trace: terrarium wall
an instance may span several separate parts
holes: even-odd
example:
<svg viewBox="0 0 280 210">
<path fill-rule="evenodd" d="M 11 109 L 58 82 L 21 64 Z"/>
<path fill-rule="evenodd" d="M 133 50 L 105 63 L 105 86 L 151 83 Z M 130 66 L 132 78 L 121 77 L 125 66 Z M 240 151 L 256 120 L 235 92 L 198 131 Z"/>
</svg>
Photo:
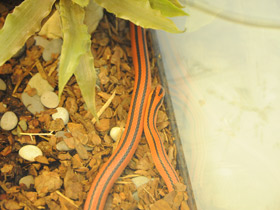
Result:
<svg viewBox="0 0 280 210">
<path fill-rule="evenodd" d="M 280 159 L 279 146 L 280 87 L 279 83 L 280 75 L 279 71 L 280 67 L 279 57 L 280 53 L 280 20 L 279 16 L 280 8 L 279 2 L 275 0 L 263 1 L 221 1 L 215 0 L 202 3 L 195 1 L 190 2 L 186 10 L 189 14 L 188 18 L 177 20 L 180 27 L 186 24 L 187 30 L 184 34 L 175 35 L 162 32 L 157 32 L 170 91 L 180 134 L 182 139 L 186 160 L 198 209 L 209 209 L 246 210 L 251 209 L 260 210 L 267 209 L 274 210 L 280 208 L 279 195 L 280 191 L 279 164 Z"/>
</svg>

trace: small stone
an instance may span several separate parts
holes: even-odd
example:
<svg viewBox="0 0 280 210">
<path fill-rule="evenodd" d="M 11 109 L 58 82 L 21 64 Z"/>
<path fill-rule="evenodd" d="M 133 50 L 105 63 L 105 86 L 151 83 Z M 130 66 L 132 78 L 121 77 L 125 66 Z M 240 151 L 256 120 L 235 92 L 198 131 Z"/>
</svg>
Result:
<svg viewBox="0 0 280 210">
<path fill-rule="evenodd" d="M 7 87 L 5 82 L 0 78 L 0 90 L 1 90 L 5 91 Z"/>
<path fill-rule="evenodd" d="M 23 177 L 19 180 L 19 184 L 26 184 L 24 185 L 28 188 L 30 188 L 31 183 L 33 186 L 35 182 L 33 176 L 32 175 L 28 175 L 28 176 Z"/>
<path fill-rule="evenodd" d="M 70 151 L 74 149 L 69 148 L 65 142 L 64 141 L 60 141 L 60 142 L 56 144 L 56 149 L 59 151 Z"/>
<path fill-rule="evenodd" d="M 67 110 L 68 109 L 66 109 L 63 107 L 60 107 L 56 108 L 57 112 L 53 114 L 52 115 L 53 120 L 58 119 L 56 118 L 61 118 L 66 126 L 67 122 L 68 124 L 69 118 L 69 114 Z"/>
<path fill-rule="evenodd" d="M 2 129 L 7 130 L 11 130 L 16 127 L 17 123 L 18 123 L 18 119 L 14 112 L 8 111 L 6 112 L 5 112 L 1 119 L 1 120 L 0 124 Z"/>
<path fill-rule="evenodd" d="M 50 41 L 40 36 L 35 36 L 34 38 L 36 42 L 37 47 L 38 46 L 42 46 L 40 47 L 46 48 L 49 44 Z"/>
<path fill-rule="evenodd" d="M 120 139 L 121 136 L 124 130 L 124 128 L 118 127 L 113 127 L 110 131 L 110 135 L 113 140 L 116 141 L 119 139 Z"/>
<path fill-rule="evenodd" d="M 24 159 L 30 161 L 35 161 L 35 158 L 41 155 L 43 155 L 42 151 L 41 150 L 41 149 L 36 146 L 32 145 L 25 145 L 27 146 L 23 146 L 19 151 L 19 155 Z"/>
<path fill-rule="evenodd" d="M 67 133 L 64 131 L 59 131 L 55 133 L 55 135 L 57 138 L 62 137 L 63 139 L 68 137 L 65 135 Z"/>
<path fill-rule="evenodd" d="M 59 103 L 59 99 L 57 94 L 51 91 L 48 91 L 44 92 L 41 96 L 41 102 L 45 107 L 50 108 L 55 108 L 57 107 Z"/>
<path fill-rule="evenodd" d="M 30 96 L 25 92 L 24 91 L 21 95 L 21 100 L 25 106 L 28 110 L 29 111 L 33 114 L 40 113 L 42 111 L 44 111 L 44 108 L 40 100 L 40 97 L 38 95 Z"/>
<path fill-rule="evenodd" d="M 19 124 L 20 128 L 24 131 L 26 131 L 28 127 L 27 128 L 27 124 L 25 120 L 20 120 L 18 124 Z"/>
<path fill-rule="evenodd" d="M 150 179 L 144 176 L 137 176 L 139 177 L 135 177 L 131 179 L 134 184 L 135 184 L 136 188 L 140 187 L 140 186 L 149 182 L 150 180 Z"/>
<path fill-rule="evenodd" d="M 44 60 L 46 61 L 50 61 L 52 58 L 52 54 L 60 54 L 61 51 L 62 41 L 61 39 L 54 39 L 49 42 L 49 43 L 45 48 L 43 52 L 43 56 L 42 54 Z"/>
<path fill-rule="evenodd" d="M 41 73 L 39 73 L 35 74 L 29 81 L 28 84 L 31 88 L 35 88 L 37 91 L 37 93 L 40 97 L 44 92 L 49 91 L 53 91 L 54 89 L 48 82 L 47 80 L 43 79 L 41 75 L 39 74 Z"/>
<path fill-rule="evenodd" d="M 61 51 L 62 41 L 61 39 L 53 39 L 50 41 L 40 36 L 36 36 L 35 38 L 36 42 L 36 45 L 42 46 L 44 49 L 42 56 L 45 61 L 50 61 L 52 59 L 52 55 L 55 54 L 60 54 Z"/>
</svg>

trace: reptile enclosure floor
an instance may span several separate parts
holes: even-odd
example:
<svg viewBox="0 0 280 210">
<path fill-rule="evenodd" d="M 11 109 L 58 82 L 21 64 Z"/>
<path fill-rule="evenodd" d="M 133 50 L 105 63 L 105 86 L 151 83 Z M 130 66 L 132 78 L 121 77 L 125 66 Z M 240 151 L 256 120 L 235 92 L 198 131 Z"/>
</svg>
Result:
<svg viewBox="0 0 280 210">
<path fill-rule="evenodd" d="M 54 54 L 51 61 L 44 61 L 42 57 L 44 49 L 36 44 L 33 36 L 27 42 L 23 54 L 18 58 L 13 58 L 0 67 L 0 77 L 6 84 L 8 88 L 4 91 L 0 91 L 0 118 L 7 111 L 13 111 L 20 121 L 24 121 L 28 128 L 24 130 L 19 124 L 13 131 L 0 131 L 0 204 L 2 209 L 82 209 L 88 190 L 99 168 L 110 156 L 118 142 L 113 141 L 109 134 L 111 128 L 116 126 L 124 127 L 132 93 L 134 74 L 130 52 L 130 41 L 128 25 L 126 21 L 118 19 L 106 12 L 92 38 L 92 51 L 98 76 L 96 92 L 96 104 L 97 110 L 101 109 L 115 92 L 113 100 L 100 117 L 100 123 L 92 123 L 92 115 L 87 111 L 79 88 L 74 77 L 70 79 L 59 102 L 59 106 L 65 107 L 70 115 L 69 123 L 65 125 L 57 120 L 53 120 L 51 116 L 57 110 L 48 109 L 35 115 L 31 114 L 21 102 L 21 94 L 25 92 L 30 95 L 36 94 L 36 90 L 26 86 L 30 79 L 38 72 L 57 92 L 58 75 L 57 68 L 59 54 Z M 181 179 L 186 185 L 186 191 L 181 189 L 173 193 L 168 193 L 167 187 L 154 166 L 145 137 L 143 136 L 133 158 L 113 187 L 107 201 L 106 209 L 188 209 L 195 210 L 196 208 L 184 155 L 174 116 L 159 52 L 156 41 L 156 36 L 148 31 L 148 38 L 152 76 L 152 86 L 161 83 L 166 91 L 165 101 L 158 114 L 157 126 L 167 151 L 169 158 L 179 174 Z M 23 160 L 17 153 L 22 146 L 29 144 L 36 145 L 43 151 L 43 155 L 34 162 Z M 20 178 L 31 174 L 35 181 L 29 188 L 19 183 Z M 12 9 L 7 5 L 1 5 L 0 27 L 3 26 L 7 13 Z M 73 146 L 71 151 L 58 151 L 56 145 L 62 140 Z M 145 177 L 146 183 L 137 188 L 133 180 Z M 66 140 L 54 134 L 63 131 Z M 32 133 L 41 133 L 41 135 L 32 135 Z M 73 139 L 79 143 L 73 144 Z"/>
</svg>

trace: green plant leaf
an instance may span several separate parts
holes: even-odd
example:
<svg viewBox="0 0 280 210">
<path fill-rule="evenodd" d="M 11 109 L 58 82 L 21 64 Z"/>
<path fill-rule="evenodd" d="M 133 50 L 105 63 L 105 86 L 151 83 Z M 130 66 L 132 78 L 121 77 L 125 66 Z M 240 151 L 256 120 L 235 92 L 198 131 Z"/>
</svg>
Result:
<svg viewBox="0 0 280 210">
<path fill-rule="evenodd" d="M 176 6 L 173 4 L 168 0 L 149 0 L 152 8 L 155 9 L 160 10 L 161 14 L 165 16 L 170 17 L 182 16 L 189 15 L 181 9 Z"/>
<path fill-rule="evenodd" d="M 176 6 L 180 8 L 184 8 L 185 6 L 183 5 L 186 5 L 186 0 L 182 0 L 183 2 L 182 4 L 181 1 L 177 0 L 168 0 L 171 2 Z"/>
<path fill-rule="evenodd" d="M 87 27 L 84 23 L 85 13 L 85 9 L 74 3 L 70 0 L 60 0 L 60 12 L 62 20 L 63 39 L 63 43 L 60 63 L 59 74 L 59 95 L 61 95 L 63 89 L 67 82 L 74 73 L 76 78 L 76 79 L 88 109 L 94 116 L 98 121 L 95 106 L 95 95 L 96 75 L 95 73 L 93 57 L 91 53 L 91 42 Z M 100 10 L 97 6 L 95 10 Z M 103 13 L 99 14 L 103 16 Z M 94 21 L 99 21 L 100 17 L 99 19 Z"/>
<path fill-rule="evenodd" d="M 82 7 L 86 7 L 88 5 L 89 1 L 90 0 L 72 0 L 72 1 Z"/>
<path fill-rule="evenodd" d="M 60 0 L 60 4 L 59 9 L 62 21 L 63 38 L 63 42 L 60 61 L 59 70 L 59 97 L 62 94 L 64 87 L 70 78 L 74 73 L 76 69 L 79 64 L 81 56 L 85 54 L 90 46 L 91 42 L 90 41 L 90 36 L 87 32 L 87 26 L 83 23 L 84 19 L 85 13 L 84 9 L 79 6 L 78 4 L 74 3 L 70 0 Z"/>
<path fill-rule="evenodd" d="M 92 34 L 90 33 L 94 32 L 103 16 L 103 11 L 104 9 L 97 4 L 92 0 L 90 0 L 89 3 L 85 9 L 85 16 L 84 23 L 87 25 L 89 34 Z"/>
<path fill-rule="evenodd" d="M 161 29 L 170 32 L 175 33 L 184 32 L 179 30 L 175 24 L 169 19 L 163 15 L 162 15 L 160 11 L 152 8 L 150 4 L 149 0 L 96 0 L 94 1 L 103 7 L 108 11 L 115 14 L 117 17 L 129 20 L 137 25 L 147 28 L 157 29 Z"/>
<path fill-rule="evenodd" d="M 98 119 L 96 112 L 95 105 L 95 93 L 96 79 L 96 75 L 94 66 L 93 57 L 90 51 L 90 49 L 89 48 L 87 53 L 81 56 L 80 62 L 75 72 L 75 76 L 77 80 L 79 86 L 81 90 L 82 95 L 85 102 L 89 111 L 94 115 L 95 119 Z"/>
<path fill-rule="evenodd" d="M 9 14 L 6 19 L 3 27 L 0 31 L 0 66 L 4 64 L 8 60 L 22 47 L 28 38 L 41 28 L 41 23 L 44 18 L 51 12 L 52 6 L 56 0 L 46 0 L 42 1 L 34 0 L 24 0 L 19 6 L 15 8 L 13 13 Z"/>
</svg>

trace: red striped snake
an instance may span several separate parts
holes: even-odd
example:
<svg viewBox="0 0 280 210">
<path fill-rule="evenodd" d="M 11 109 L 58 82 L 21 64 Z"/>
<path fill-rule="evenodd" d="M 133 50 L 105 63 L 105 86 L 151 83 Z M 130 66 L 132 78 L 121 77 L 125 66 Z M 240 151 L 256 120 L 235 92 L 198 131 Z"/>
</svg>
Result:
<svg viewBox="0 0 280 210">
<path fill-rule="evenodd" d="M 154 91 L 151 91 L 151 76 L 145 30 L 142 28 L 131 23 L 130 26 L 132 54 L 135 73 L 135 80 L 131 103 L 125 128 L 118 146 L 109 159 L 102 167 L 95 178 L 88 194 L 84 208 L 84 210 L 102 210 L 105 205 L 107 197 L 114 183 L 123 171 L 131 159 L 135 152 L 143 132 L 143 128 L 145 128 L 145 134 L 148 140 L 149 145 L 151 149 L 152 156 L 157 168 L 165 181 L 169 190 L 172 192 L 174 183 L 178 182 L 179 180 L 167 157 L 166 153 L 155 126 L 157 113 L 160 105 L 161 105 L 164 92 L 161 86 L 156 87 Z"/>
</svg>

